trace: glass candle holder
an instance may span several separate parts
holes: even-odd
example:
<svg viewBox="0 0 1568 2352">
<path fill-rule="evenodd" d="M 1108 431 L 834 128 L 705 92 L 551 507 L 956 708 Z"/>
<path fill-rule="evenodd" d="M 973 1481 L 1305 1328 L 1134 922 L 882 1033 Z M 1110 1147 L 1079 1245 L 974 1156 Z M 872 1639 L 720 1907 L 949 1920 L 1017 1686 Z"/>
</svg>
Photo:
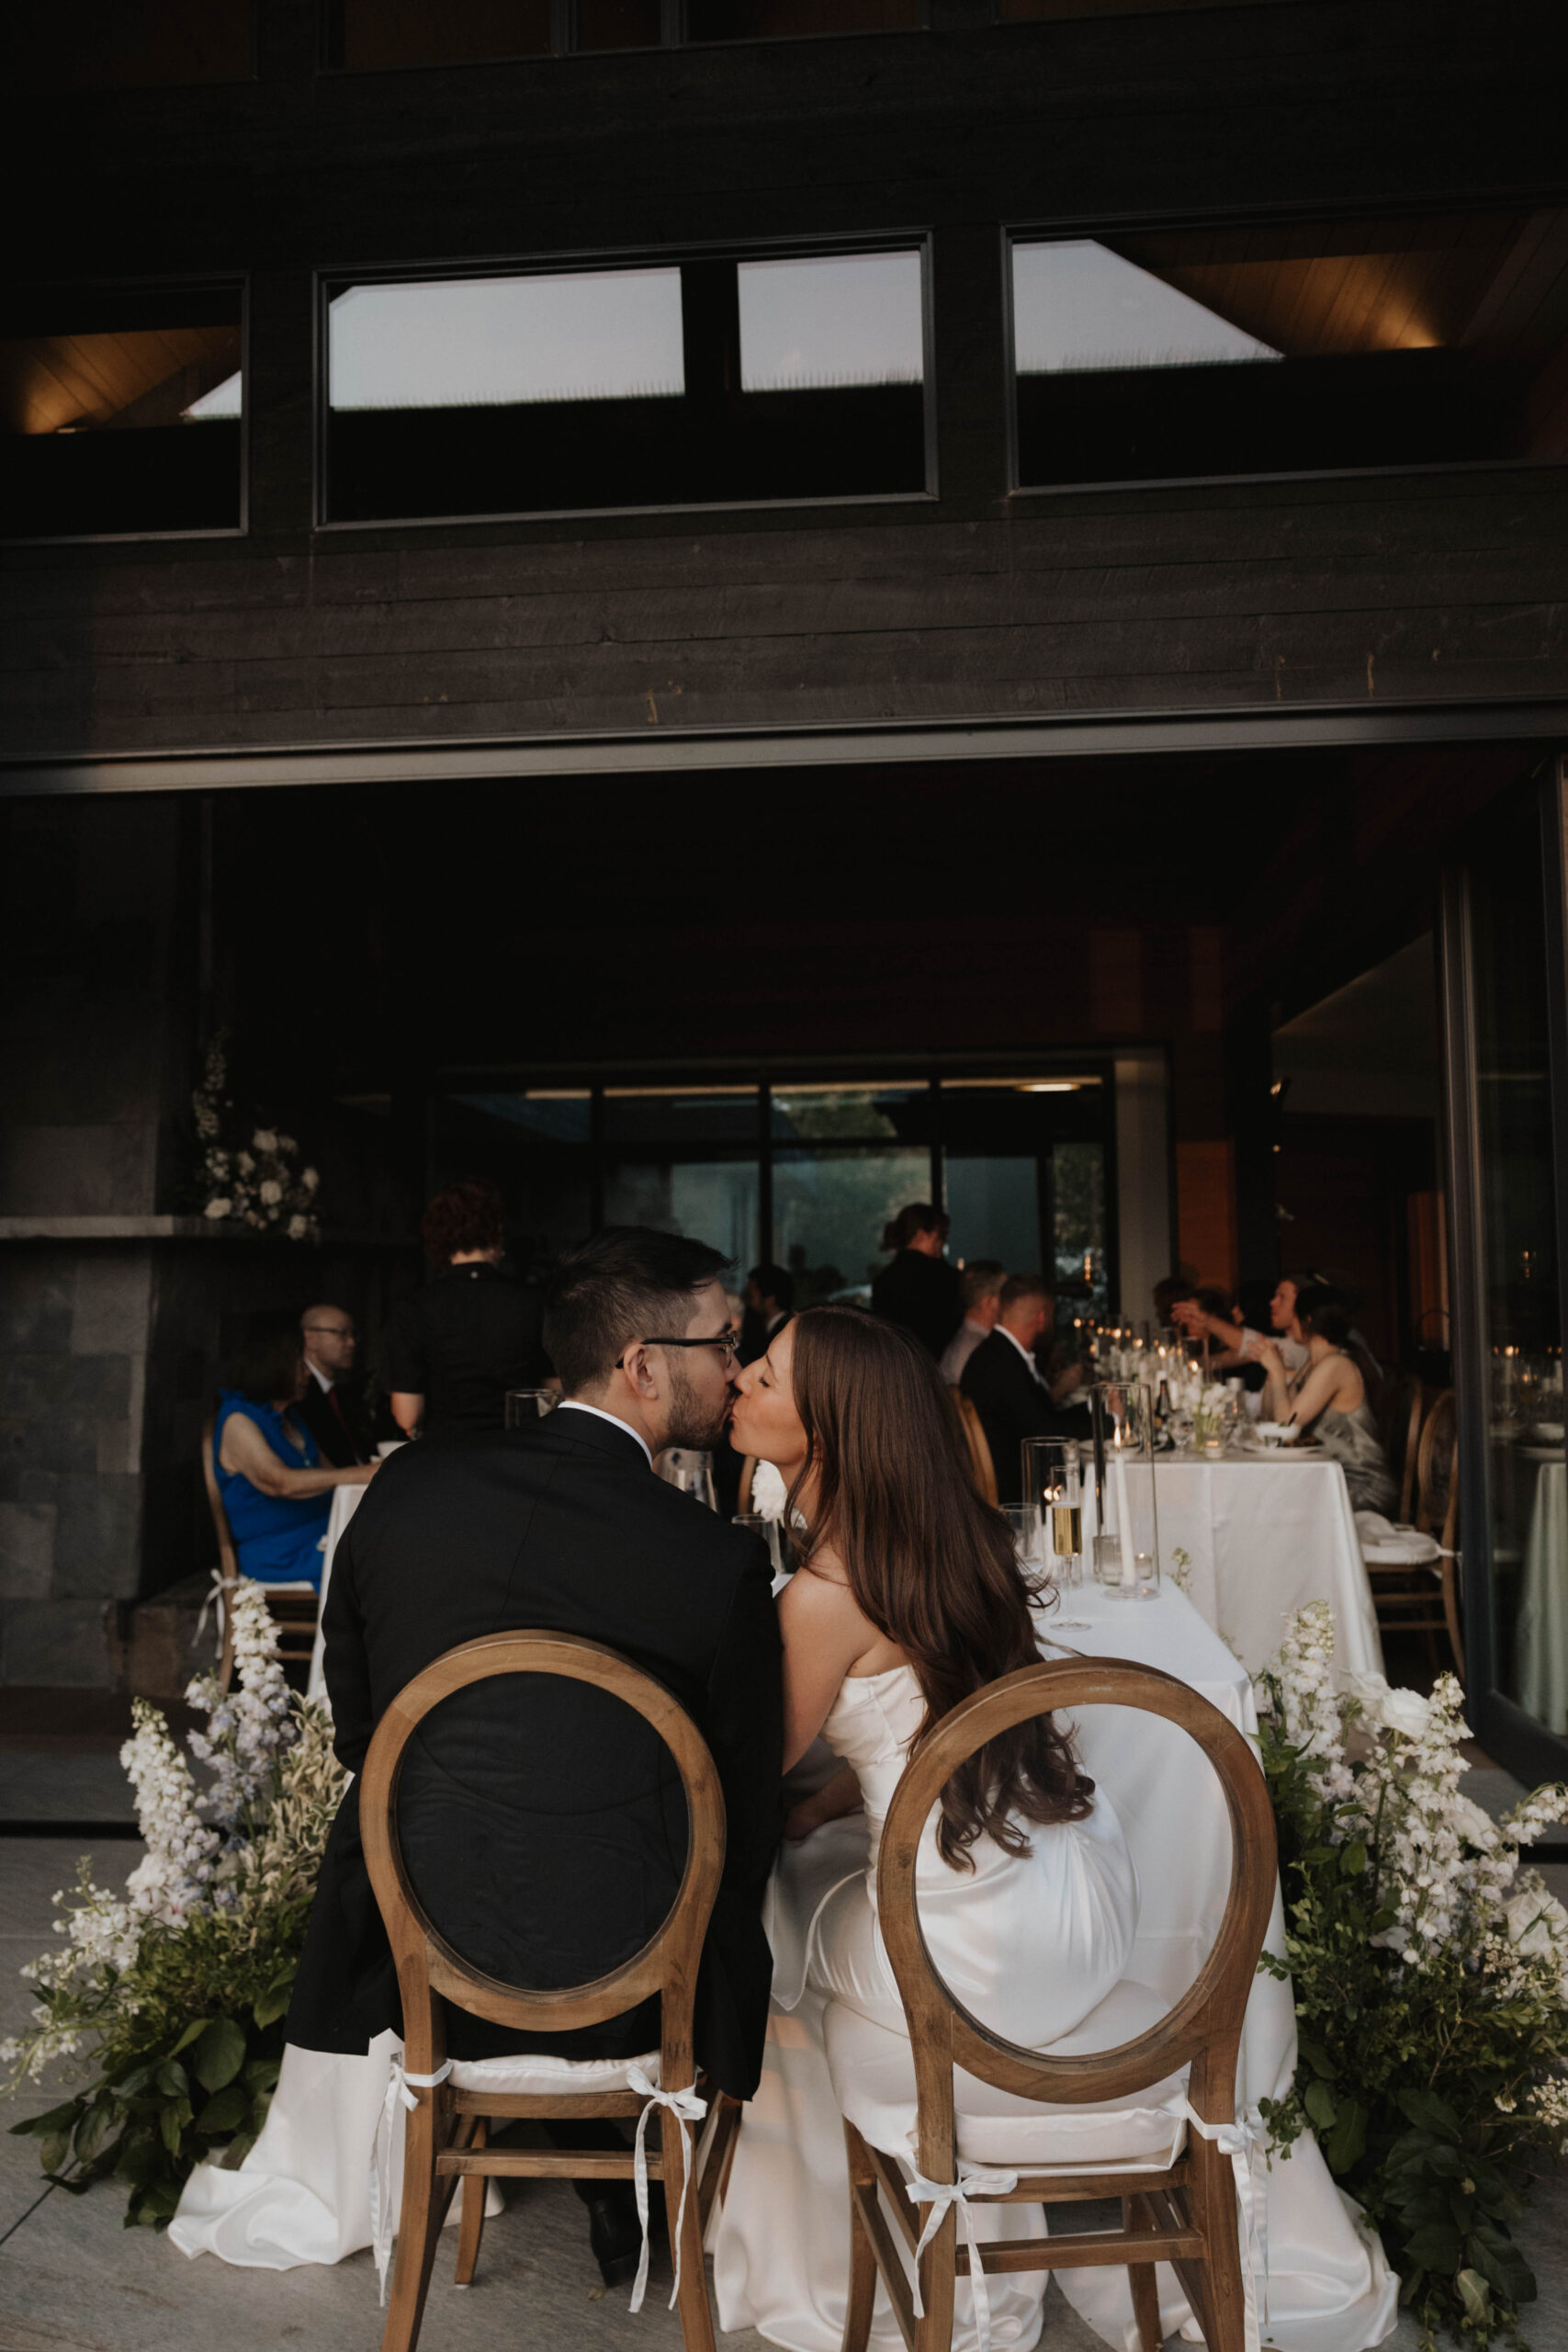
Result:
<svg viewBox="0 0 1568 2352">
<path fill-rule="evenodd" d="M 1083 1489 L 1081 1451 L 1078 1442 L 1051 1437 L 1029 1437 L 1021 1442 L 1021 1460 L 1028 1559 L 1059 1583 L 1074 1585 L 1081 1581 L 1083 1549 Z"/>
<path fill-rule="evenodd" d="M 1096 1575 L 1112 1596 L 1123 1600 L 1155 1599 L 1161 1589 L 1155 1460 L 1156 1430 L 1155 1393 L 1141 1382 L 1122 1391 L 1115 1405 L 1106 1486 L 1107 1532 L 1095 1544 Z"/>
<path fill-rule="evenodd" d="M 503 1411 L 504 1427 L 509 1430 L 523 1428 L 549 1413 L 559 1401 L 557 1391 L 547 1388 L 514 1388 L 505 1391 Z"/>
</svg>

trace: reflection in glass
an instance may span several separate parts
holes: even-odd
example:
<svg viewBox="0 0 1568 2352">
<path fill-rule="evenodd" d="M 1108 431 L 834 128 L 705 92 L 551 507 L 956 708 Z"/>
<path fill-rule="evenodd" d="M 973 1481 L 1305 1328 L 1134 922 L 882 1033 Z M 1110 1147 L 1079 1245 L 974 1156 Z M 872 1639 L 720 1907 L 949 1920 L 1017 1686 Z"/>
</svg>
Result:
<svg viewBox="0 0 1568 2352">
<path fill-rule="evenodd" d="M 747 392 L 791 392 L 851 387 L 919 384 L 924 372 L 920 260 L 917 253 L 905 251 L 741 263 L 738 270 L 742 390 Z"/>
<path fill-rule="evenodd" d="M 1553 458 L 1568 450 L 1568 408 L 1560 376 L 1568 314 L 1539 287 L 1559 281 L 1568 262 L 1568 211 L 1535 209 L 1120 233 L 1113 238 L 1014 242 L 1012 266 L 1019 481 L 1021 485 Z"/>
<path fill-rule="evenodd" d="M 650 269 L 355 286 L 333 298 L 329 314 L 329 399 L 333 411 L 462 408 L 479 405 L 678 397 L 683 390 L 680 270 Z"/>
<path fill-rule="evenodd" d="M 795 1273 L 796 1307 L 848 1293 L 868 1299 L 870 1282 L 884 1261 L 881 1232 L 907 1202 L 931 1197 L 930 1090 L 923 1085 L 858 1084 L 779 1089 L 772 1097 L 773 1236 L 772 1255 Z"/>
<path fill-rule="evenodd" d="M 927 469 L 920 257 L 907 251 L 740 263 L 729 256 L 689 258 L 675 266 L 335 285 L 328 290 L 325 518 L 333 522 L 923 492 Z"/>
<path fill-rule="evenodd" d="M 1540 837 L 1533 808 L 1506 831 L 1490 863 L 1472 878 L 1477 1104 L 1486 1329 L 1483 1341 L 1490 1375 L 1488 1464 L 1497 1685 L 1552 1732 L 1568 1734 L 1568 1496 L 1564 1484 L 1562 1333 L 1556 1248 L 1556 1204 L 1546 1009 L 1547 969 Z"/>
<path fill-rule="evenodd" d="M 660 1159 L 624 1160 L 610 1169 L 605 1182 L 605 1221 L 612 1225 L 631 1224 L 646 1226 L 705 1241 L 741 1266 L 752 1262 L 758 1229 L 758 1176 L 755 1159 L 744 1160 Z"/>
<path fill-rule="evenodd" d="M 919 0 L 687 0 L 686 38 L 693 42 L 758 40 L 917 28 L 920 22 Z"/>
<path fill-rule="evenodd" d="M 551 34 L 551 0 L 327 0 L 326 44 L 330 63 L 356 72 L 525 56 L 548 52 Z"/>
<path fill-rule="evenodd" d="M 1099 243 L 1087 240 L 1014 247 L 1013 274 L 1016 365 L 1021 375 L 1068 370 L 1162 368 L 1279 358 L 1278 353 L 1165 280 Z"/>
<path fill-rule="evenodd" d="M 52 536 L 237 528 L 241 520 L 241 296 L 235 290 L 47 297 L 0 342 L 0 497 L 7 536 Z"/>
</svg>

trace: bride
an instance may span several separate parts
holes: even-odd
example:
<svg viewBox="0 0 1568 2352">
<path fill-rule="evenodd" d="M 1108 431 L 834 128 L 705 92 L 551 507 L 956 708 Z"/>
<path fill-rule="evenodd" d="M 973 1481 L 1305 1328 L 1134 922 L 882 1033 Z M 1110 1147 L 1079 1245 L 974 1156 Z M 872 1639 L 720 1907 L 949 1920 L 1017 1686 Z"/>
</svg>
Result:
<svg viewBox="0 0 1568 2352">
<path fill-rule="evenodd" d="M 781 1596 L 786 1770 L 800 1763 L 819 1736 L 840 1769 L 792 1811 L 771 1902 L 776 2002 L 819 2048 L 825 2003 L 837 2002 L 902 2035 L 907 2023 L 876 1919 L 875 1876 L 880 1829 L 907 1759 L 931 1728 L 966 1695 L 1040 1656 L 1008 1523 L 971 1486 L 960 1427 L 933 1363 L 898 1329 L 847 1307 L 821 1306 L 787 1324 L 740 1377 L 732 1430 L 737 1449 L 776 1464 L 806 1528 L 803 1566 Z M 1122 1975 L 1137 1925 L 1137 1881 L 1113 1807 L 1079 1771 L 1062 1729 L 1042 1717 L 997 1738 L 953 1776 L 929 1824 L 916 1872 L 920 1920 L 931 1956 L 950 1989 L 983 2022 L 1023 2046 L 1042 2049 L 1080 2025 Z M 785 2317 L 775 2289 L 759 2304 L 757 2267 L 789 2267 L 791 2173 L 820 2171 L 813 2151 L 776 2138 L 770 2165 L 742 2167 L 720 2223 L 716 2257 L 722 2324 L 736 2326 L 742 2303 L 764 2334 L 806 2352 L 838 2342 L 844 2281 L 829 2282 L 824 2245 L 796 2245 L 795 2268 L 810 2289 Z M 1039 2324 L 1041 2278 L 1012 2275 L 992 2290 L 993 2341 L 1031 2342 Z M 785 2134 L 821 2130 L 820 2100 L 795 2100 Z M 997 2231 L 1034 2225 L 1025 2208 L 987 2212 Z M 775 2129 L 749 2109 L 747 2132 Z"/>
</svg>

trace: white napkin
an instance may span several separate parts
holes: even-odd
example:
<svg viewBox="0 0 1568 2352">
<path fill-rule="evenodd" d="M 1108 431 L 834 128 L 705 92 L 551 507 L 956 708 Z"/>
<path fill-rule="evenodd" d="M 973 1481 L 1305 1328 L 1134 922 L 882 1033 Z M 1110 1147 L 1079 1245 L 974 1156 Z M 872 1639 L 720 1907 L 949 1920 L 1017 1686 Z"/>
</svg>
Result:
<svg viewBox="0 0 1568 2352">
<path fill-rule="evenodd" d="M 1359 1510 L 1353 1514 L 1363 1559 L 1381 1565 L 1428 1565 L 1441 1557 L 1441 1548 L 1430 1535 L 1423 1534 L 1410 1526 L 1393 1523 L 1376 1510 Z"/>
</svg>

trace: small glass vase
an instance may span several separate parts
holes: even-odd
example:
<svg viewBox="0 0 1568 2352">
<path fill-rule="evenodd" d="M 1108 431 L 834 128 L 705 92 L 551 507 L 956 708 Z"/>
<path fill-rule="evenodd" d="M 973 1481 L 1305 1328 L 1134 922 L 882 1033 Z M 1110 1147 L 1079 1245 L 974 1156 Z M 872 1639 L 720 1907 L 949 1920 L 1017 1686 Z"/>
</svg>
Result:
<svg viewBox="0 0 1568 2352">
<path fill-rule="evenodd" d="M 1140 1382 L 1106 1399 L 1115 1424 L 1111 1444 L 1105 1448 L 1104 1531 L 1095 1542 L 1095 1574 L 1110 1597 L 1123 1600 L 1153 1600 L 1161 1590 L 1155 1459 L 1156 1428 L 1154 1392 Z"/>
</svg>

